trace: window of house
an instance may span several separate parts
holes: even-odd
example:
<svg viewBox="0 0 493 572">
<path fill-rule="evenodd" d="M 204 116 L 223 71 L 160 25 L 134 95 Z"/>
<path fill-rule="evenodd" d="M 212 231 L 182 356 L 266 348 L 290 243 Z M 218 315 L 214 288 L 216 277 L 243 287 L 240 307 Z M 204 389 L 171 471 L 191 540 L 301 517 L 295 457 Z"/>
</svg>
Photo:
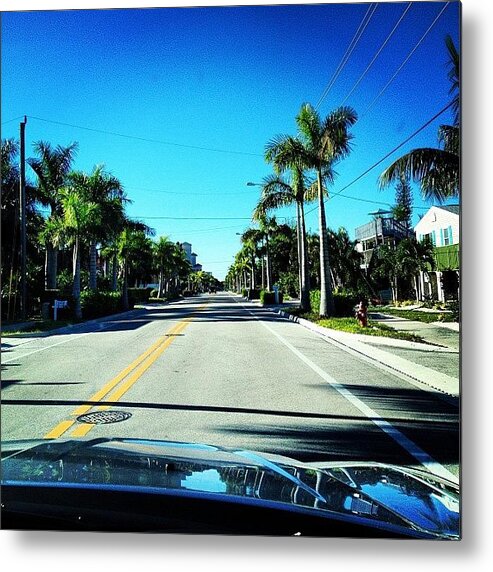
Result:
<svg viewBox="0 0 493 572">
<path fill-rule="evenodd" d="M 429 233 L 421 235 L 422 238 L 420 239 L 423 241 L 427 240 L 431 242 L 433 244 L 435 244 L 434 235 L 433 231 Z"/>
<path fill-rule="evenodd" d="M 443 230 L 443 245 L 446 246 L 452 244 L 452 236 L 451 227 L 449 227 L 444 229 Z"/>
</svg>

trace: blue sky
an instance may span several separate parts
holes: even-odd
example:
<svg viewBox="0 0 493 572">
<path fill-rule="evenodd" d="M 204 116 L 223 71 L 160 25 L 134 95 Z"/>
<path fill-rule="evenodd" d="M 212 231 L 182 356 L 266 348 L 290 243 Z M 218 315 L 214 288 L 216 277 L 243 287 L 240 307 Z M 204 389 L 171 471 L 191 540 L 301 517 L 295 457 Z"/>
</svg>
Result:
<svg viewBox="0 0 493 572">
<path fill-rule="evenodd" d="M 274 135 L 296 133 L 295 117 L 303 101 L 317 104 L 368 10 L 370 3 L 345 4 L 27 12 L 2 14 L 2 138 L 18 135 L 18 117 L 27 114 L 27 152 L 30 156 L 32 142 L 43 139 L 55 145 L 78 141 L 80 147 L 74 168 L 88 170 L 100 162 L 122 181 L 132 202 L 128 212 L 174 240 L 191 242 L 203 266 L 221 280 L 240 245 L 238 235 L 247 227 L 260 189 L 246 186 L 247 181 L 259 182 L 272 171 L 263 158 L 264 146 Z M 353 150 L 349 158 L 337 166 L 338 176 L 331 192 L 337 193 L 449 103 L 445 35 L 450 34 L 459 46 L 459 4 L 451 1 L 393 82 L 367 113 L 367 109 L 446 5 L 442 2 L 413 2 L 387 44 L 350 97 L 345 99 L 407 8 L 408 2 L 379 4 L 337 80 L 318 108 L 323 116 L 343 102 L 353 107 L 361 117 L 353 129 Z M 437 125 L 452 121 L 447 111 L 386 161 L 326 204 L 328 225 L 333 228 L 344 226 L 353 237 L 355 227 L 369 221 L 368 213 L 394 202 L 394 189 L 378 191 L 377 176 L 392 160 L 413 147 L 436 146 Z M 423 202 L 415 188 L 415 223 L 429 204 Z M 307 217 L 307 228 L 317 232 L 317 214 L 315 209 Z M 294 209 L 284 209 L 277 216 L 294 218 Z"/>
</svg>

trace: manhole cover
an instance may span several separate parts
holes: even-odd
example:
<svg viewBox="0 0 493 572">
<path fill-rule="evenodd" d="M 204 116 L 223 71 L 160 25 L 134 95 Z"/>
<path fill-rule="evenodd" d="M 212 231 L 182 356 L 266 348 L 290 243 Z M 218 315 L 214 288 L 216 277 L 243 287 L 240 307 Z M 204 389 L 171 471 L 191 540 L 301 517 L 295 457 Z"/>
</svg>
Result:
<svg viewBox="0 0 493 572">
<path fill-rule="evenodd" d="M 124 421 L 130 418 L 133 414 L 123 411 L 101 411 L 97 412 L 93 412 L 81 415 L 76 420 L 82 423 L 95 424 L 106 424 L 119 422 Z"/>
</svg>

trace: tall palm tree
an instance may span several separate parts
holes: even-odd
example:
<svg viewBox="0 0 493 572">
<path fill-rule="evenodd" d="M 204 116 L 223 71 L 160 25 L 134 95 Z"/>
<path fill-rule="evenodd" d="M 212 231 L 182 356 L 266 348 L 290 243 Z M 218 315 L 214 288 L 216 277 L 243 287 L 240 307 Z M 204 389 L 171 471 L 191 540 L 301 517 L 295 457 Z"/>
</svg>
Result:
<svg viewBox="0 0 493 572">
<path fill-rule="evenodd" d="M 171 276 L 174 281 L 173 290 L 174 295 L 181 292 L 180 282 L 186 280 L 192 271 L 192 266 L 187 257 L 185 252 L 178 243 L 175 245 L 171 255 L 172 259 L 171 264 Z"/>
<path fill-rule="evenodd" d="M 73 161 L 78 148 L 78 143 L 74 142 L 65 147 L 59 145 L 53 148 L 49 142 L 39 141 L 33 145 L 37 157 L 26 160 L 36 175 L 38 180 L 39 201 L 45 206 L 51 207 L 50 217 L 59 217 L 62 211 L 60 190 L 66 186 L 68 174 L 70 173 Z M 45 269 L 45 289 L 52 289 L 56 288 L 58 248 L 52 244 L 51 238 L 47 234 Z"/>
<path fill-rule="evenodd" d="M 261 243 L 263 236 L 262 232 L 258 229 L 254 228 L 249 228 L 242 234 L 241 239 L 244 250 L 250 258 L 251 268 L 251 287 L 254 291 L 256 288 L 256 258 L 262 252 L 258 245 Z"/>
<path fill-rule="evenodd" d="M 65 235 L 68 243 L 72 245 L 73 249 L 73 288 L 72 292 L 75 303 L 75 315 L 78 319 L 82 318 L 80 298 L 81 287 L 80 282 L 80 271 L 81 249 L 83 243 L 88 240 L 91 235 L 95 221 L 100 223 L 102 214 L 100 205 L 94 202 L 88 201 L 84 193 L 78 188 L 74 186 L 61 189 L 59 192 L 61 201 L 62 214 L 55 218 L 59 226 L 59 231 Z"/>
<path fill-rule="evenodd" d="M 334 312 L 334 305 L 331 286 L 330 265 L 328 248 L 324 199 L 324 184 L 333 182 L 335 175 L 334 167 L 336 163 L 347 156 L 350 152 L 350 142 L 352 137 L 348 130 L 357 121 L 357 114 L 352 108 L 343 106 L 338 108 L 322 119 L 315 108 L 309 104 L 303 104 L 296 120 L 303 145 L 302 160 L 304 167 L 315 170 L 318 192 L 319 229 L 320 243 L 320 317 L 330 317 Z"/>
<path fill-rule="evenodd" d="M 139 265 L 143 258 L 148 259 L 152 258 L 152 244 L 149 237 L 155 235 L 155 230 L 141 222 L 126 217 L 123 223 L 121 231 L 115 241 L 115 245 L 116 257 L 120 265 L 122 278 L 122 296 L 123 306 L 126 311 L 129 307 L 128 286 L 129 278 L 129 274 L 132 269 Z"/>
<path fill-rule="evenodd" d="M 266 210 L 264 209 L 262 204 L 258 204 L 253 213 L 252 219 L 258 223 L 261 234 L 265 243 L 265 261 L 266 287 L 268 291 L 272 291 L 272 272 L 270 246 L 270 238 L 277 228 L 277 223 L 275 217 L 269 217 Z"/>
<path fill-rule="evenodd" d="M 105 171 L 102 165 L 94 166 L 92 173 L 88 174 L 79 171 L 70 173 L 68 177 L 71 185 L 78 189 L 86 197 L 87 201 L 100 205 L 101 215 L 99 220 L 93 222 L 89 244 L 90 255 L 89 274 L 89 288 L 95 291 L 97 287 L 97 244 L 111 239 L 117 234 L 124 220 L 124 204 L 127 200 L 120 181 L 115 177 Z"/>
<path fill-rule="evenodd" d="M 446 44 L 449 56 L 449 71 L 448 76 L 451 83 L 450 93 L 453 97 L 450 103 L 453 115 L 453 125 L 441 125 L 438 130 L 438 148 L 419 148 L 411 151 L 398 159 L 393 163 L 379 176 L 379 186 L 383 189 L 402 176 L 408 177 L 420 183 L 422 195 L 426 200 L 433 199 L 441 202 L 450 197 L 458 197 L 460 193 L 460 132 L 459 128 L 460 106 L 460 66 L 459 55 L 451 37 L 447 35 Z"/>
<path fill-rule="evenodd" d="M 173 263 L 173 254 L 177 246 L 166 236 L 161 236 L 153 245 L 153 252 L 159 275 L 158 298 L 162 298 L 164 295 L 172 271 Z"/>
<path fill-rule="evenodd" d="M 291 179 L 290 184 L 279 175 L 272 175 L 265 178 L 262 188 L 262 193 L 257 206 L 260 211 L 265 212 L 293 204 L 297 206 L 297 246 L 299 270 L 299 280 L 300 302 L 301 308 L 305 311 L 310 311 L 310 286 L 304 211 L 304 204 L 306 200 L 314 200 L 313 186 L 307 187 L 302 168 L 296 165 L 291 169 Z M 279 156 L 270 147 L 266 154 L 275 164 L 277 170 L 281 172 L 283 163 L 276 163 Z"/>
</svg>

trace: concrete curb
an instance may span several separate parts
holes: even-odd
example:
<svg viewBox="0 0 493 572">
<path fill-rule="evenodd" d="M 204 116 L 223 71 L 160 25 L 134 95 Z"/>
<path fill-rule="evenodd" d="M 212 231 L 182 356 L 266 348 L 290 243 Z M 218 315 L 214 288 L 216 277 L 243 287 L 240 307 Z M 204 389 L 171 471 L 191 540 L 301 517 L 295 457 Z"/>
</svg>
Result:
<svg viewBox="0 0 493 572">
<path fill-rule="evenodd" d="M 368 340 L 362 341 L 360 334 L 356 340 L 357 334 L 342 332 L 322 327 L 309 321 L 287 313 L 279 309 L 265 307 L 267 309 L 304 327 L 333 342 L 343 346 L 404 375 L 412 380 L 422 389 L 447 395 L 455 399 L 459 397 L 460 391 L 460 383 L 458 379 L 415 363 L 380 349 L 366 345 L 372 341 L 374 337 L 368 336 Z M 430 346 L 413 342 L 406 342 L 408 348 L 421 350 Z M 449 348 L 438 348 L 434 351 L 443 351 Z M 406 340 L 392 340 L 404 342 Z"/>
</svg>

